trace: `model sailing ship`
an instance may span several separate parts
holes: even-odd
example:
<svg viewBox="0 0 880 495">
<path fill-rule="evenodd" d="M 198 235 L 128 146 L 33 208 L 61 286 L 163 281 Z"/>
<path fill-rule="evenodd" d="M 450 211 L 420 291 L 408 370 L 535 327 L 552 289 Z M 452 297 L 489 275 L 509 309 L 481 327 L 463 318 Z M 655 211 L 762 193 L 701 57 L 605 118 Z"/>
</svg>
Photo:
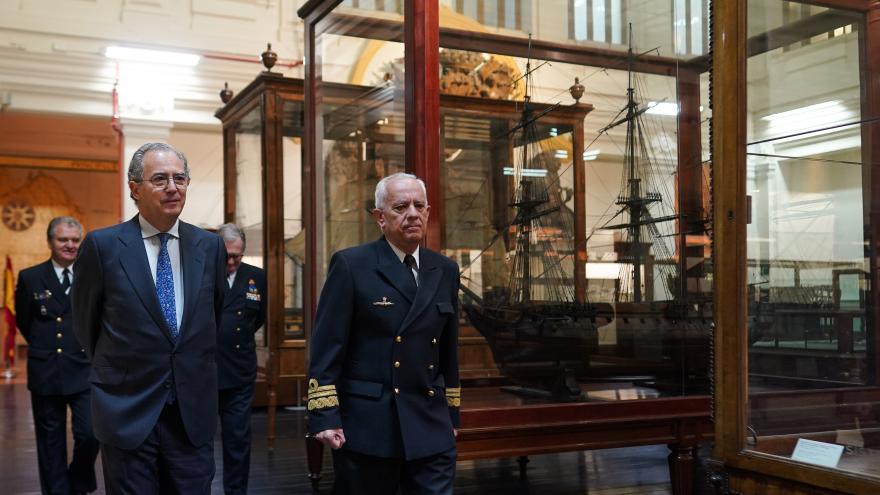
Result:
<svg viewBox="0 0 880 495">
<path fill-rule="evenodd" d="M 561 400 L 581 400 L 583 382 L 626 374 L 679 393 L 707 387 L 708 341 L 711 316 L 701 304 L 690 304 L 673 256 L 667 227 L 681 219 L 667 206 L 667 214 L 654 214 L 669 199 L 650 186 L 660 177 L 652 167 L 643 118 L 649 107 L 637 102 L 632 64 L 637 57 L 630 47 L 627 103 L 616 119 L 599 133 L 626 125 L 626 137 L 623 185 L 616 201 L 617 215 L 598 229 L 615 231 L 617 262 L 622 267 L 613 302 L 593 302 L 576 298 L 573 271 L 577 242 L 573 237 L 573 213 L 565 206 L 557 176 L 525 173 L 536 170 L 553 170 L 547 154 L 535 150 L 541 138 L 536 131 L 538 119 L 558 108 L 558 103 L 536 114 L 530 101 L 531 61 L 527 62 L 524 78 L 526 89 L 520 121 L 507 132 L 516 152 L 513 169 L 515 191 L 509 206 L 513 211 L 507 251 L 513 251 L 507 288 L 482 297 L 463 284 L 462 308 L 475 328 L 485 337 L 502 374 L 518 386 L 512 390 L 529 395 L 545 395 Z M 653 300 L 653 282 L 657 279 L 666 286 L 665 294 L 674 296 L 666 301 Z M 599 333 L 612 327 L 616 337 L 613 345 L 600 345 Z M 666 258 L 666 262 L 655 262 L 655 256 Z"/>
</svg>

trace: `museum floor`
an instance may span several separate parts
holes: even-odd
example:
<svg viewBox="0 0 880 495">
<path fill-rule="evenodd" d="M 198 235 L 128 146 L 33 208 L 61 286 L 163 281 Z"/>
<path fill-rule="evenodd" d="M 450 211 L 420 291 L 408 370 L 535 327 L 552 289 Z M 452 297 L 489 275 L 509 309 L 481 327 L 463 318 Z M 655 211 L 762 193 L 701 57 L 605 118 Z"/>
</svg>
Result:
<svg viewBox="0 0 880 495">
<path fill-rule="evenodd" d="M 532 456 L 528 465 L 528 479 L 521 481 L 516 459 L 495 459 L 459 462 L 455 493 L 459 495 L 525 494 L 532 495 L 664 495 L 671 494 L 666 456 L 669 451 L 664 445 L 549 455 Z M 249 493 L 262 495 L 275 494 L 313 494 L 307 478 L 304 442 L 304 411 L 282 410 L 278 415 L 277 434 L 275 453 L 269 453 L 265 443 L 266 421 L 265 410 L 257 410 L 253 416 L 254 438 L 250 488 Z M 38 494 L 39 488 L 29 395 L 20 368 L 18 378 L 0 381 L 0 478 L 2 485 L 0 492 L 11 495 Z M 218 442 L 215 448 L 217 467 L 212 493 L 222 494 L 222 476 L 221 455 Z M 319 493 L 329 495 L 333 476 L 328 453 Z M 697 473 L 698 487 L 695 493 L 712 493 L 704 486 L 705 474 Z M 103 484 L 99 469 L 99 486 Z M 96 493 L 103 494 L 103 488 Z"/>
</svg>

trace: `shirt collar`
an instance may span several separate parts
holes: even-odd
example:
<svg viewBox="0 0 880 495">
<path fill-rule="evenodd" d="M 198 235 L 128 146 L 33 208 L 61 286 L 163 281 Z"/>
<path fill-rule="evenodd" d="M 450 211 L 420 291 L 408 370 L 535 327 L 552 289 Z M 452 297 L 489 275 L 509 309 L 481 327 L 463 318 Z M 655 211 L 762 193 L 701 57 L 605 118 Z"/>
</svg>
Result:
<svg viewBox="0 0 880 495">
<path fill-rule="evenodd" d="M 403 250 L 400 249 L 388 240 L 389 247 L 390 246 L 401 263 L 403 263 L 404 258 L 406 254 Z M 416 267 L 417 269 L 420 265 L 419 250 L 419 246 L 417 246 L 415 251 L 412 254 L 412 255 L 416 262 Z"/>
<path fill-rule="evenodd" d="M 63 277 L 63 271 L 65 268 L 60 265 L 53 259 L 51 259 L 52 265 L 57 277 L 60 279 Z M 71 275 L 72 276 L 74 263 L 66 267 Z"/>
<path fill-rule="evenodd" d="M 146 239 L 157 235 L 161 232 L 151 224 L 142 216 L 138 214 L 138 218 L 142 234 L 142 238 Z M 167 232 L 172 235 L 172 237 L 179 239 L 179 218 Z"/>
</svg>

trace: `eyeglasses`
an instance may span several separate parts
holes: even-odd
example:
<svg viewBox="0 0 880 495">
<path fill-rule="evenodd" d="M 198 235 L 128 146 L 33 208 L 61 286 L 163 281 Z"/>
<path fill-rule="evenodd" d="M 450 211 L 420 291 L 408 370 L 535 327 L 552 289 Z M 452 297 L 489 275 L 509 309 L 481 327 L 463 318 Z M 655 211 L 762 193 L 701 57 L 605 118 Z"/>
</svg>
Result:
<svg viewBox="0 0 880 495">
<path fill-rule="evenodd" d="M 169 177 L 163 174 L 158 174 L 151 177 L 149 181 L 152 186 L 158 189 L 165 189 L 168 185 L 172 181 L 177 189 L 186 189 L 190 180 L 185 174 L 176 174 L 171 177 Z"/>
</svg>

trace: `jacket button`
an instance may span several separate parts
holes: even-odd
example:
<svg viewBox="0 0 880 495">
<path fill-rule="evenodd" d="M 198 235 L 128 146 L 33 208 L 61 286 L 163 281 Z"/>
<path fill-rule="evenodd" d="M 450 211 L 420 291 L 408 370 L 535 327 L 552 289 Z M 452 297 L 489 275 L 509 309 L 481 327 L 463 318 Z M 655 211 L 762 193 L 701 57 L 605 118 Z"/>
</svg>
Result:
<svg viewBox="0 0 880 495">
<path fill-rule="evenodd" d="M 433 371 L 434 367 L 434 365 L 432 364 L 428 366 L 428 370 L 431 371 Z"/>
<path fill-rule="evenodd" d="M 235 349 L 239 349 L 240 347 L 239 343 L 238 345 L 237 343 L 235 346 Z"/>
<path fill-rule="evenodd" d="M 56 319 L 56 322 L 61 323 L 63 320 L 64 319 L 60 316 L 59 315 Z"/>
<path fill-rule="evenodd" d="M 399 361 L 395 361 L 393 364 L 394 368 L 398 368 L 400 367 L 400 363 Z"/>
<path fill-rule="evenodd" d="M 240 332 L 241 330 L 240 326 L 239 328 L 238 326 L 236 329 L 236 332 Z"/>
<path fill-rule="evenodd" d="M 395 342 L 400 343 L 402 342 L 402 337 L 398 335 L 398 336 L 395 337 Z"/>
<path fill-rule="evenodd" d="M 171 388 L 171 382 L 170 380 L 166 380 L 164 383 L 164 387 L 167 389 Z"/>
<path fill-rule="evenodd" d="M 58 339 L 62 339 L 63 338 L 63 334 L 59 332 L 59 333 L 56 334 L 56 336 Z"/>
<path fill-rule="evenodd" d="M 394 389 L 394 393 L 395 395 L 399 395 L 400 391 L 398 390 L 400 389 L 395 387 Z"/>
<path fill-rule="evenodd" d="M 429 389 L 427 392 L 427 395 L 430 397 L 434 397 L 435 395 L 435 391 L 433 389 Z"/>
<path fill-rule="evenodd" d="M 63 353 L 63 349 L 62 348 L 58 348 L 57 347 L 56 352 L 59 354 Z"/>
<path fill-rule="evenodd" d="M 433 344 L 431 345 L 436 345 L 437 343 L 437 339 L 435 338 L 433 338 L 431 343 Z"/>
<path fill-rule="evenodd" d="M 240 310 L 237 311 L 237 316 L 242 316 L 242 311 Z"/>
</svg>

